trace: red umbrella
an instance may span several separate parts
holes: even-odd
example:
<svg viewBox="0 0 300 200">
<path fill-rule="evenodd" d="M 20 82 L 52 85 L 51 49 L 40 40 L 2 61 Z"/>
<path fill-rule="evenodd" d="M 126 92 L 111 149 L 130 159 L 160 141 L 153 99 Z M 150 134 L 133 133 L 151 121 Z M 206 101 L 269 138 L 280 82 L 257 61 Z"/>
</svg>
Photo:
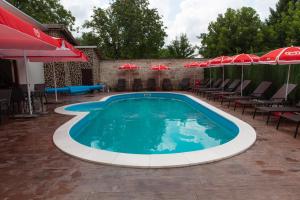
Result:
<svg viewBox="0 0 300 200">
<path fill-rule="evenodd" d="M 290 69 L 292 64 L 299 64 L 300 62 L 300 47 L 295 47 L 291 46 L 291 47 L 280 48 L 272 51 L 260 57 L 260 63 L 266 64 L 277 65 L 275 64 L 282 65 L 289 65 L 287 79 L 287 84 L 289 84 L 290 74 Z M 286 92 L 285 99 L 287 100 L 288 87 L 286 87 Z"/>
<path fill-rule="evenodd" d="M 119 70 L 124 70 L 129 71 L 138 70 L 140 67 L 136 65 L 127 63 L 128 64 L 124 64 L 119 67 Z M 129 87 L 131 87 L 131 75 L 129 72 Z"/>
<path fill-rule="evenodd" d="M 153 66 L 152 65 L 151 70 L 160 71 L 169 70 L 170 68 L 168 66 L 164 65 L 155 65 L 157 66 Z"/>
<path fill-rule="evenodd" d="M 155 71 L 159 71 L 159 82 L 158 80 L 159 84 L 158 84 L 160 88 L 160 74 L 161 76 L 160 72 L 163 71 L 171 69 L 167 66 L 165 65 L 155 65 L 157 66 L 152 66 L 150 69 Z"/>
<path fill-rule="evenodd" d="M 258 63 L 259 59 L 259 57 L 255 55 L 251 54 L 238 54 L 240 55 L 233 56 L 232 59 L 231 64 L 234 65 L 240 65 L 242 66 L 241 83 L 241 96 L 243 96 L 243 88 L 244 72 L 244 65 L 251 65 L 255 63 Z"/>
<path fill-rule="evenodd" d="M 19 18 L 8 11 L 1 7 L 0 8 L 0 49 L 18 49 L 22 50 L 27 49 L 25 50 L 34 49 L 38 50 L 41 49 L 55 49 L 60 45 L 53 38 L 27 22 Z"/>
</svg>

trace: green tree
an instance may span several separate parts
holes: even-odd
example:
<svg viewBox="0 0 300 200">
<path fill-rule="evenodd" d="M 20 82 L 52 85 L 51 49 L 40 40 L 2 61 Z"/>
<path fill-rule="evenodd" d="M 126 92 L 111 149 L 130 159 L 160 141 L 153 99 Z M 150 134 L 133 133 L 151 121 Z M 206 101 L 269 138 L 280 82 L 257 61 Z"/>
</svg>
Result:
<svg viewBox="0 0 300 200">
<path fill-rule="evenodd" d="M 194 54 L 195 48 L 189 41 L 186 34 L 182 34 L 178 37 L 176 37 L 176 39 L 172 41 L 171 41 L 170 45 L 167 46 L 167 48 L 169 52 L 170 57 L 177 58 L 190 58 Z"/>
<path fill-rule="evenodd" d="M 60 2 L 60 0 L 10 0 L 9 2 L 16 7 L 25 13 L 42 23 L 50 23 L 63 24 L 67 26 L 70 30 L 74 30 L 73 27 L 75 22 L 75 18 L 71 13 L 70 11 L 66 10 Z"/>
<path fill-rule="evenodd" d="M 83 33 L 81 37 L 75 39 L 79 42 L 79 44 L 84 46 L 95 45 L 99 46 L 99 42 L 97 37 L 96 36 L 96 35 L 91 32 L 86 32 L 88 33 Z"/>
<path fill-rule="evenodd" d="M 92 20 L 86 22 L 84 27 L 93 29 L 91 30 L 96 36 L 99 42 L 99 46 L 102 50 L 104 54 L 103 56 L 107 58 L 145 58 L 158 57 L 160 48 L 164 45 L 164 39 L 166 35 L 162 20 L 156 9 L 149 9 L 149 0 L 114 0 L 107 9 L 95 8 L 92 16 Z"/>
<path fill-rule="evenodd" d="M 229 8 L 224 15 L 220 14 L 215 22 L 210 22 L 208 29 L 208 33 L 202 33 L 199 38 L 201 41 L 201 45 L 199 53 L 206 57 L 214 57 L 220 55 L 229 55 L 239 53 L 252 53 L 261 50 L 264 36 L 263 33 L 263 24 L 260 19 L 258 14 L 253 8 L 249 7 L 243 7 L 243 8 L 236 10 Z"/>
<path fill-rule="evenodd" d="M 276 6 L 276 10 L 271 9 L 271 13 L 269 18 L 266 22 L 269 30 L 273 34 L 271 38 L 271 44 L 267 44 L 270 48 L 287 46 L 292 45 L 300 45 L 300 38 L 299 34 L 300 28 L 300 2 L 296 0 L 280 0 Z"/>
</svg>

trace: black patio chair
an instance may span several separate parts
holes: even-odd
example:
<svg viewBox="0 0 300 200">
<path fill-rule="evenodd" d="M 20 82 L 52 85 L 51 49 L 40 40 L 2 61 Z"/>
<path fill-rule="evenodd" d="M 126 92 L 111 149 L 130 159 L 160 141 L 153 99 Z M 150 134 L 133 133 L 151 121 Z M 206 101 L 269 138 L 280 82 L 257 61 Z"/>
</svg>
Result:
<svg viewBox="0 0 300 200">
<path fill-rule="evenodd" d="M 225 101 L 228 102 L 228 108 L 230 107 L 231 103 L 237 100 L 244 100 L 257 99 L 261 99 L 265 94 L 268 89 L 269 89 L 273 82 L 263 81 L 257 87 L 250 95 L 246 96 L 235 95 L 229 96 L 225 96 L 223 100 L 225 103 Z"/>
<path fill-rule="evenodd" d="M 280 117 L 278 121 L 276 129 L 278 130 L 281 122 L 283 121 L 281 120 L 287 120 L 293 122 L 297 124 L 296 127 L 294 134 L 294 138 L 296 138 L 297 137 L 300 124 L 300 114 L 298 113 L 285 113 L 281 115 L 280 116 Z"/>
<path fill-rule="evenodd" d="M 296 87 L 298 85 L 294 84 L 285 84 L 268 100 L 259 100 L 255 99 L 247 100 L 236 100 L 235 103 L 235 109 L 237 105 L 241 106 L 243 108 L 242 111 L 243 115 L 245 111 L 245 110 L 247 107 L 266 106 L 270 106 L 279 105 L 285 102 L 286 89 L 288 88 L 287 93 L 288 94 L 292 92 Z M 254 111 L 254 118 L 256 113 Z"/>
<path fill-rule="evenodd" d="M 163 79 L 162 86 L 162 90 L 166 91 L 170 91 L 173 90 L 173 86 L 171 80 L 169 79 Z"/>
<path fill-rule="evenodd" d="M 116 87 L 116 91 L 121 92 L 126 90 L 126 80 L 124 79 L 118 79 L 118 81 Z"/>
<path fill-rule="evenodd" d="M 132 86 L 132 90 L 135 91 L 142 91 L 143 90 L 143 86 L 142 81 L 141 79 L 134 79 L 133 85 Z"/>
<path fill-rule="evenodd" d="M 10 106 L 12 90 L 10 89 L 0 89 L 0 124 L 2 121 L 2 117 L 5 115 L 9 116 L 10 112 Z"/>
<path fill-rule="evenodd" d="M 48 103 L 47 98 L 45 91 L 46 86 L 44 85 L 46 84 L 35 84 L 34 87 L 34 92 L 33 94 L 34 98 L 38 98 L 40 102 L 41 106 L 43 112 L 44 110 L 44 98 L 45 100 L 46 105 Z"/>
<path fill-rule="evenodd" d="M 155 91 L 156 89 L 156 79 L 151 78 L 147 80 L 147 90 L 150 91 Z"/>
<path fill-rule="evenodd" d="M 24 93 L 20 86 L 15 86 L 12 88 L 11 99 L 11 110 L 13 115 L 25 112 L 25 111 L 28 107 L 28 103 L 25 98 Z"/>
<path fill-rule="evenodd" d="M 190 82 L 190 78 L 183 78 L 179 84 L 178 88 L 183 91 L 186 91 L 191 89 Z"/>
</svg>

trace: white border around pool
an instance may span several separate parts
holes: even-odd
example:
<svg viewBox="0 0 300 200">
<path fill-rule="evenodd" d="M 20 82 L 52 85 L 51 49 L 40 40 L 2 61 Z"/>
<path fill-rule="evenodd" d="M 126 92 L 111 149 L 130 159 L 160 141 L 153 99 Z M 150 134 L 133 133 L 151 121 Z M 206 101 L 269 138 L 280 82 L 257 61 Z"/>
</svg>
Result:
<svg viewBox="0 0 300 200">
<path fill-rule="evenodd" d="M 162 92 L 164 93 L 168 93 L 184 95 L 201 104 L 236 124 L 241 132 L 232 140 L 222 145 L 202 150 L 181 153 L 165 154 L 148 154 L 144 155 L 140 154 L 134 154 L 120 153 L 97 149 L 86 146 L 79 143 L 72 138 L 69 133 L 72 126 L 85 117 L 89 112 L 74 112 L 65 110 L 65 108 L 75 104 L 68 105 L 56 108 L 54 112 L 67 115 L 74 115 L 76 116 L 58 128 L 53 135 L 53 140 L 55 145 L 64 152 L 72 156 L 85 160 L 98 163 L 122 166 L 144 168 L 160 168 L 177 167 L 188 166 L 207 163 L 216 161 L 234 156 L 243 152 L 253 145 L 256 140 L 256 132 L 250 125 L 231 115 L 199 99 L 187 94 L 170 92 Z M 112 95 L 103 98 L 99 101 L 104 101 L 111 97 L 116 95 Z M 117 95 L 132 94 L 134 93 L 123 93 Z M 140 92 L 146 94 L 155 92 Z M 87 102 L 78 103 L 78 104 L 87 103 Z"/>
</svg>

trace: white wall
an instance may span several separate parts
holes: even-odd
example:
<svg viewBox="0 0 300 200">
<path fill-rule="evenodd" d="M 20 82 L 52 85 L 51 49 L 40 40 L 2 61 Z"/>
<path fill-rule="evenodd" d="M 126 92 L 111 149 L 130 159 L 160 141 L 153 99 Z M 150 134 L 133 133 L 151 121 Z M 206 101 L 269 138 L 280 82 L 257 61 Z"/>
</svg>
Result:
<svg viewBox="0 0 300 200">
<path fill-rule="evenodd" d="M 34 84 L 43 84 L 45 83 L 44 74 L 44 70 L 43 63 L 37 62 L 29 62 L 28 65 L 29 71 L 28 69 L 29 78 L 29 82 L 31 85 L 31 90 L 33 90 L 34 86 Z M 24 63 L 24 61 L 20 60 L 18 61 L 17 62 L 18 72 L 19 80 L 20 84 L 26 84 L 26 73 Z"/>
</svg>

